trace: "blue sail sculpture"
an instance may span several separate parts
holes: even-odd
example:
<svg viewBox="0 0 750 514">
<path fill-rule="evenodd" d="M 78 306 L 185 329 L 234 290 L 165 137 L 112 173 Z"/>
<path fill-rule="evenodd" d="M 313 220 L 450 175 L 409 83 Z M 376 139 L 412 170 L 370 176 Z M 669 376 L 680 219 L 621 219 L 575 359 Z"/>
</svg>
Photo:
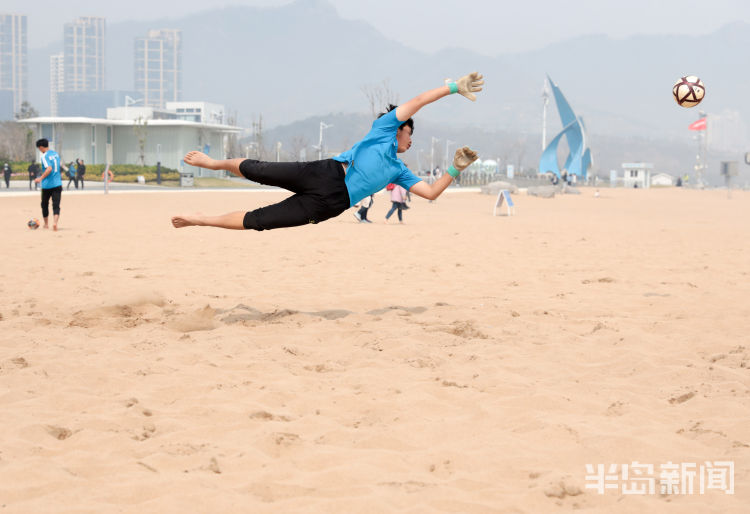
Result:
<svg viewBox="0 0 750 514">
<path fill-rule="evenodd" d="M 566 137 L 569 153 L 562 168 L 567 171 L 568 176 L 575 175 L 583 180 L 587 179 L 588 171 L 592 164 L 591 152 L 586 143 L 586 137 L 585 126 L 582 118 L 576 115 L 557 85 L 547 76 L 554 95 L 555 100 L 562 123 L 563 129 L 549 144 L 544 150 L 540 160 L 539 173 L 553 173 L 558 177 L 562 176 L 558 161 L 558 147 L 562 138 Z"/>
</svg>

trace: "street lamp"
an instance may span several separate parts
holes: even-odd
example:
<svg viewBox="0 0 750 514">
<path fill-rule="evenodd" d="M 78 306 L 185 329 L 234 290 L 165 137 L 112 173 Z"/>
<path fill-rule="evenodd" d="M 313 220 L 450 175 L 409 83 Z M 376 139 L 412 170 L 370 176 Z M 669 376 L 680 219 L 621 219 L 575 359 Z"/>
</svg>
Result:
<svg viewBox="0 0 750 514">
<path fill-rule="evenodd" d="M 417 165 L 418 173 L 420 173 L 424 170 L 423 169 L 421 161 L 421 156 L 424 151 L 424 149 L 419 149 L 417 153 L 417 161 L 418 161 Z"/>
<path fill-rule="evenodd" d="M 449 165 L 449 149 L 450 145 L 457 143 L 448 139 L 446 141 L 446 150 L 445 155 L 444 168 L 447 169 Z"/>
<path fill-rule="evenodd" d="M 319 144 L 313 147 L 318 150 L 318 160 L 322 160 L 323 140 L 323 130 L 329 128 L 333 127 L 333 125 L 328 125 L 322 121 L 320 122 L 319 137 Z"/>
<path fill-rule="evenodd" d="M 547 116 L 547 107 L 549 103 L 550 94 L 548 88 L 547 80 L 545 79 L 542 95 L 543 105 L 543 117 L 542 124 L 543 122 L 542 131 L 542 151 L 546 150 L 546 134 L 547 122 L 546 124 Z"/>
<path fill-rule="evenodd" d="M 434 137 L 431 137 L 431 146 L 430 167 L 430 174 L 432 175 L 434 168 L 435 170 L 434 161 L 434 147 L 435 143 L 439 141 L 439 139 Z"/>
</svg>

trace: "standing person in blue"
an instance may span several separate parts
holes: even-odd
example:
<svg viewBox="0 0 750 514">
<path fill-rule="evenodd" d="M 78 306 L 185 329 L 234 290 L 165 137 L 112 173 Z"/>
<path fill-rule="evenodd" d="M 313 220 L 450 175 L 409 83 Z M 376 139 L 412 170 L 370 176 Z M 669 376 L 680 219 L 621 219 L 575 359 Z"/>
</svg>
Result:
<svg viewBox="0 0 750 514">
<path fill-rule="evenodd" d="M 49 205 L 49 200 L 52 199 L 53 211 L 53 230 L 57 232 L 60 211 L 60 207 L 62 188 L 62 181 L 60 171 L 60 157 L 54 150 L 50 150 L 48 140 L 43 138 L 36 141 L 36 146 L 42 155 L 41 164 L 43 171 L 42 175 L 35 179 L 35 183 L 41 183 L 42 190 L 41 197 L 41 202 L 42 214 L 44 221 L 44 228 L 48 229 Z"/>
<path fill-rule="evenodd" d="M 72 181 L 74 184 L 76 189 L 78 189 L 77 167 L 75 162 L 71 162 L 68 166 L 67 172 L 69 179 L 66 189 L 68 190 Z"/>
<path fill-rule="evenodd" d="M 429 199 L 437 198 L 462 171 L 478 158 L 477 153 L 467 147 L 457 149 L 451 169 L 433 184 L 428 184 L 413 174 L 396 155 L 410 149 L 414 123 L 411 117 L 423 107 L 453 93 L 458 93 L 473 101 L 484 83 L 480 74 L 474 72 L 446 85 L 427 91 L 399 106 L 391 106 L 373 124 L 369 133 L 351 149 L 331 159 L 309 162 L 276 163 L 245 159 L 215 160 L 200 152 L 189 152 L 184 159 L 185 163 L 198 167 L 217 170 L 221 169 L 257 182 L 290 190 L 295 194 L 278 203 L 251 211 L 237 211 L 218 216 L 192 215 L 174 216 L 171 221 L 174 227 L 208 226 L 239 230 L 250 229 L 259 231 L 318 223 L 337 216 L 366 197 L 380 190 L 390 183 L 394 183 L 419 196 Z"/>
</svg>

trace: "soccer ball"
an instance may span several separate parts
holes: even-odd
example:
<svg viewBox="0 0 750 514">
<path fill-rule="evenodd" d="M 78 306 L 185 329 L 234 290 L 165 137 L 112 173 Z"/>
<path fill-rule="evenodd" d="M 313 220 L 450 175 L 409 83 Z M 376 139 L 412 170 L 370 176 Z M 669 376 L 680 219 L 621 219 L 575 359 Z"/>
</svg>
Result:
<svg viewBox="0 0 750 514">
<path fill-rule="evenodd" d="M 678 80 L 673 87 L 673 95 L 676 101 L 680 106 L 688 108 L 696 106 L 703 100 L 705 93 L 705 87 L 702 81 L 697 76 L 686 76 Z"/>
<path fill-rule="evenodd" d="M 28 228 L 34 230 L 38 228 L 39 228 L 40 224 L 38 219 L 33 218 L 29 220 L 27 224 Z"/>
</svg>

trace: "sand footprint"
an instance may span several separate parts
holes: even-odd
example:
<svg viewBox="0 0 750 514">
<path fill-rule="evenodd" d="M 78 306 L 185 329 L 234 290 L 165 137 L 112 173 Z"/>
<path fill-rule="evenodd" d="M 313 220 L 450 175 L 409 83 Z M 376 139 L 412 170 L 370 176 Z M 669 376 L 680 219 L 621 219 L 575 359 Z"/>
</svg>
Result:
<svg viewBox="0 0 750 514">
<path fill-rule="evenodd" d="M 53 425 L 47 425 L 44 427 L 47 433 L 56 439 L 60 440 L 64 440 L 72 436 L 73 432 L 67 428 Z"/>
<path fill-rule="evenodd" d="M 145 423 L 142 428 L 142 431 L 132 437 L 135 440 L 140 441 L 144 441 L 150 438 L 155 434 L 156 428 L 153 423 Z"/>
<path fill-rule="evenodd" d="M 29 366 L 29 363 L 22 357 L 16 357 L 0 363 L 0 375 L 16 370 L 25 368 Z"/>
<path fill-rule="evenodd" d="M 266 421 L 278 421 L 287 422 L 291 421 L 291 417 L 280 415 L 275 415 L 266 411 L 257 411 L 249 415 L 250 419 L 254 419 Z"/>
</svg>

